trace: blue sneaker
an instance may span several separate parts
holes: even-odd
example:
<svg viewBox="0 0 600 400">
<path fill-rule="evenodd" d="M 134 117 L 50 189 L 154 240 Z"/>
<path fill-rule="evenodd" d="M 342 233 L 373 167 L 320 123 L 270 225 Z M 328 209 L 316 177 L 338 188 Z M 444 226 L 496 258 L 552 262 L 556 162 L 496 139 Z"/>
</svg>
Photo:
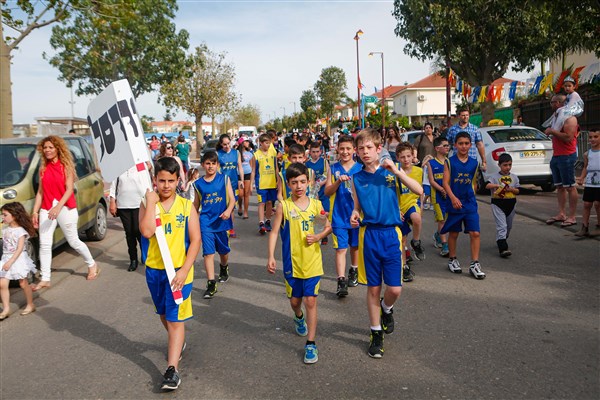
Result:
<svg viewBox="0 0 600 400">
<path fill-rule="evenodd" d="M 434 244 L 433 244 L 435 248 L 442 248 L 442 244 L 443 246 L 439 232 L 436 231 L 433 236 Z"/>
<path fill-rule="evenodd" d="M 307 344 L 309 345 L 305 345 L 305 350 L 304 363 L 307 364 L 312 364 L 317 362 L 318 360 L 318 353 L 317 346 L 313 344 Z"/>
<path fill-rule="evenodd" d="M 303 314 L 302 318 L 297 318 L 294 314 L 295 329 L 296 333 L 300 336 L 306 336 L 308 332 L 306 323 L 304 315 Z"/>
<path fill-rule="evenodd" d="M 442 250 L 441 248 L 440 255 L 443 257 L 448 257 L 449 255 L 449 250 L 448 243 L 443 243 L 442 246 Z"/>
<path fill-rule="evenodd" d="M 271 222 L 270 220 L 266 220 L 265 223 L 265 227 L 267 232 L 271 232 L 272 231 Z"/>
</svg>

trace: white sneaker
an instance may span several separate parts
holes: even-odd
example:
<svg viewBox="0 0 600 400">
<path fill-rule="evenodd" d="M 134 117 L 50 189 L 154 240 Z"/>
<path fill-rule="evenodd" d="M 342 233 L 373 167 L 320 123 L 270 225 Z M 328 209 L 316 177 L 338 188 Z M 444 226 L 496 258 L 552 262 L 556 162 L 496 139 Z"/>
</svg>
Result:
<svg viewBox="0 0 600 400">
<path fill-rule="evenodd" d="M 475 278 L 479 280 L 483 279 L 487 276 L 486 275 L 481 269 L 480 263 L 477 261 L 472 261 L 470 265 L 469 270 L 470 274 L 474 276 Z"/>
<path fill-rule="evenodd" d="M 462 270 L 459 261 L 455 258 L 449 260 L 448 265 L 449 270 L 454 273 L 462 273 Z"/>
</svg>

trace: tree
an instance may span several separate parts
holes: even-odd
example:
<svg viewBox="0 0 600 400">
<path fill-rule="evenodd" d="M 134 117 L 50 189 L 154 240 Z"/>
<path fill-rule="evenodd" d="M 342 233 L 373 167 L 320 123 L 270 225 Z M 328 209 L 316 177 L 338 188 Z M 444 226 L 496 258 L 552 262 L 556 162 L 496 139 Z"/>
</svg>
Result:
<svg viewBox="0 0 600 400">
<path fill-rule="evenodd" d="M 152 132 L 151 122 L 155 121 L 154 120 L 154 118 L 150 116 L 144 115 L 142 115 L 140 119 L 142 126 L 144 132 Z"/>
<path fill-rule="evenodd" d="M 340 104 L 344 99 L 348 97 L 345 93 L 347 87 L 347 83 L 344 71 L 337 67 L 331 66 L 322 70 L 319 79 L 314 86 L 314 91 L 320 103 L 320 109 L 323 114 L 328 117 L 332 116 L 336 105 Z M 330 126 L 328 123 L 328 130 Z"/>
<path fill-rule="evenodd" d="M 11 53 L 32 31 L 69 17 L 70 3 L 76 5 L 78 1 L 63 1 L 57 0 L 45 2 L 40 7 L 28 0 L 21 0 L 17 2 L 9 2 L 2 0 L 1 7 L 0 36 L 2 40 L 0 47 L 0 137 L 9 138 L 13 136 L 11 76 L 10 71 Z M 15 32 L 14 36 L 4 36 L 4 25 Z M 15 9 L 19 10 L 16 15 L 25 15 L 25 19 L 17 18 L 12 14 Z"/>
<path fill-rule="evenodd" d="M 189 115 L 194 115 L 197 129 L 197 155 L 199 158 L 204 141 L 201 131 L 203 116 L 214 118 L 235 109 L 239 101 L 238 96 L 234 91 L 235 73 L 233 65 L 225 62 L 225 53 L 217 54 L 208 49 L 206 44 L 200 46 L 196 47 L 195 51 L 186 58 L 186 68 L 181 75 L 169 83 L 162 86 L 160 90 L 162 102 L 168 107 L 182 110 Z"/>
<path fill-rule="evenodd" d="M 175 0 L 105 0 L 101 1 L 87 0 L 86 7 L 77 8 L 73 13 L 73 18 L 65 19 L 62 24 L 53 27 L 50 45 L 59 52 L 51 57 L 44 55 L 49 62 L 60 71 L 59 80 L 66 82 L 69 88 L 77 81 L 76 95 L 98 94 L 113 81 L 126 78 L 130 83 L 134 97 L 152 91 L 158 86 L 169 82 L 178 76 L 184 68 L 185 51 L 188 47 L 189 33 L 184 30 L 177 32 L 173 19 L 178 8 Z"/>
<path fill-rule="evenodd" d="M 252 104 L 248 104 L 237 109 L 233 113 L 233 122 L 240 126 L 258 126 L 260 122 L 260 114 L 261 116 L 260 108 L 256 105 Z"/>
</svg>

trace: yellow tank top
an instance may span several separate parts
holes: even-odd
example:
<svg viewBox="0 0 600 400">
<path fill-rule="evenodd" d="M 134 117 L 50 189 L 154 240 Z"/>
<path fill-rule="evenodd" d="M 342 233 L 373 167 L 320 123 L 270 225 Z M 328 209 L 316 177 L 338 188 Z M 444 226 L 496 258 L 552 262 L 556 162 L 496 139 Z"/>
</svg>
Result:
<svg viewBox="0 0 600 400">
<path fill-rule="evenodd" d="M 254 154 L 256 163 L 255 178 L 255 184 L 258 189 L 273 189 L 277 187 L 276 174 L 276 156 L 272 155 L 270 151 L 265 155 L 261 150 L 257 150 Z"/>
<path fill-rule="evenodd" d="M 402 185 L 402 190 L 400 202 L 400 209 L 402 213 L 406 213 L 410 208 L 418 203 L 420 196 L 412 192 L 404 185 Z M 423 171 L 421 167 L 413 166 L 408 176 L 415 180 L 422 186 L 423 178 Z"/>
</svg>

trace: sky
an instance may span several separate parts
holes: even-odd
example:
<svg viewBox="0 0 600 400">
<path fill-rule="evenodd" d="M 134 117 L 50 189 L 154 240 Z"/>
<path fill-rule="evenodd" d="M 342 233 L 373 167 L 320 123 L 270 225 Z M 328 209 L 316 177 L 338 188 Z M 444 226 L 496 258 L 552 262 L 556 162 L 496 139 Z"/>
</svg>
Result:
<svg viewBox="0 0 600 400">
<path fill-rule="evenodd" d="M 394 35 L 396 22 L 392 14 L 393 0 L 268 1 L 178 0 L 179 9 L 174 20 L 178 30 L 186 29 L 190 35 L 188 51 L 204 42 L 213 51 L 226 53 L 226 60 L 234 66 L 236 74 L 236 92 L 241 95 L 242 105 L 254 104 L 261 110 L 262 122 L 301 110 L 299 100 L 303 90 L 312 89 L 323 68 L 335 66 L 345 70 L 348 85 L 347 94 L 356 99 L 357 76 L 355 34 L 359 29 L 364 32 L 359 41 L 360 76 L 367 95 L 381 88 L 381 59 L 379 55 L 368 57 L 369 52 L 384 52 L 385 85 L 401 85 L 415 82 L 429 75 L 430 65 L 411 58 L 403 53 L 405 42 Z M 71 117 L 70 90 L 63 82 L 58 81 L 59 71 L 42 58 L 42 53 L 55 54 L 49 44 L 51 25 L 32 32 L 12 54 L 13 62 L 11 70 L 13 101 L 13 123 L 35 123 L 35 117 Z M 141 115 L 151 116 L 162 121 L 167 109 L 158 101 L 157 93 L 147 93 L 136 99 L 137 107 Z M 88 104 L 94 97 L 78 97 L 74 95 L 74 116 L 86 118 Z M 192 117 L 176 109 L 174 119 L 194 121 Z M 525 79 L 529 74 L 508 72 L 505 77 L 512 79 Z"/>
</svg>

